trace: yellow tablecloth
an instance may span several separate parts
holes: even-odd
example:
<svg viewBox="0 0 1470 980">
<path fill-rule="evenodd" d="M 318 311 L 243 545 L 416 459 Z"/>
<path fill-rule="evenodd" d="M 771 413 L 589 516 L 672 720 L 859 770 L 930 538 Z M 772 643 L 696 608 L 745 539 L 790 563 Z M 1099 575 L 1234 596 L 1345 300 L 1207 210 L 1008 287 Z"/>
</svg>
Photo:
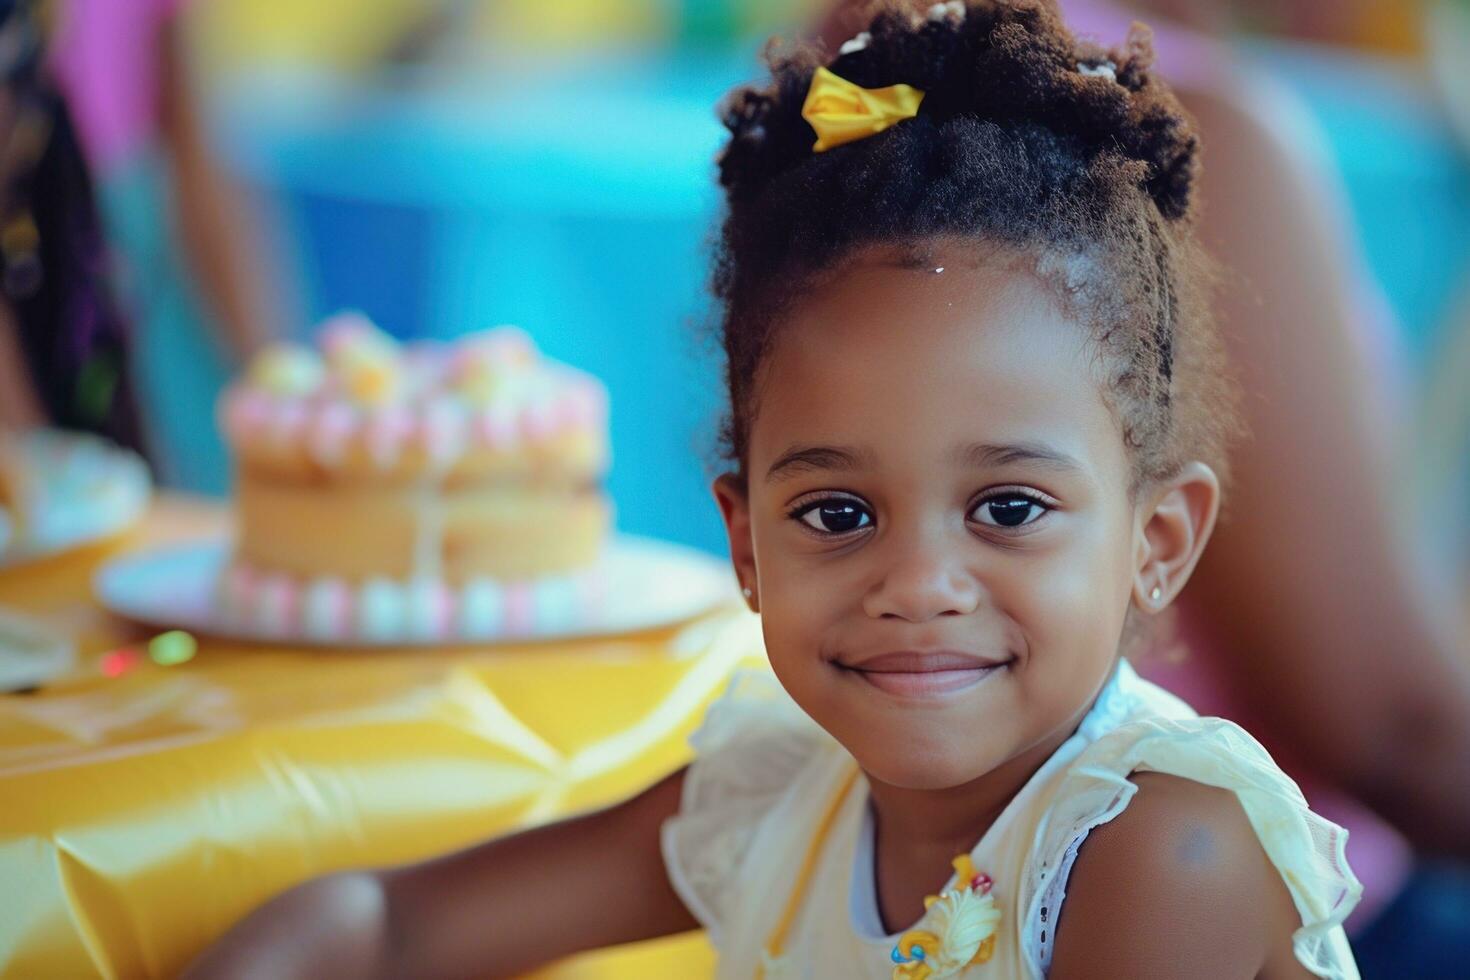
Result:
<svg viewBox="0 0 1470 980">
<path fill-rule="evenodd" d="M 215 506 L 166 497 L 126 540 L 0 573 L 0 603 L 41 617 L 76 638 L 80 654 L 74 671 L 32 695 L 0 695 L 0 977 L 168 976 L 259 901 L 298 881 L 336 868 L 402 862 L 438 853 L 526 824 L 621 798 L 684 762 L 686 737 L 737 661 L 760 652 L 747 616 L 725 609 L 683 627 L 618 638 L 476 650 L 351 653 L 251 647 L 205 639 L 195 660 L 169 668 L 146 663 L 115 679 L 99 670 L 103 652 L 147 636 L 103 614 L 90 598 L 89 577 L 101 560 L 132 545 L 219 531 L 225 516 Z M 709 976 L 714 960 L 701 935 L 692 935 L 577 958 L 545 971 L 543 980 Z"/>
</svg>

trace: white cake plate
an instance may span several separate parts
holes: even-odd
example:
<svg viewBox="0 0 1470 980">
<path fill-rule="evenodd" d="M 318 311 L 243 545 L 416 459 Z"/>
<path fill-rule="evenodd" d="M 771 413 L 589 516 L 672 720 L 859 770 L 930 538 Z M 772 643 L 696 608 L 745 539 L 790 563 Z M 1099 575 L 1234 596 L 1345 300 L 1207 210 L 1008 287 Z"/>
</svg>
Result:
<svg viewBox="0 0 1470 980">
<path fill-rule="evenodd" d="M 17 531 L 15 517 L 0 510 L 0 568 L 49 557 L 117 535 L 137 523 L 146 511 L 151 493 L 151 480 L 145 462 L 134 453 L 92 435 L 52 430 L 39 430 L 21 437 L 19 449 L 27 466 L 36 469 L 37 485 L 29 491 L 24 533 Z"/>
<path fill-rule="evenodd" d="M 141 550 L 112 560 L 98 571 L 93 586 L 102 605 L 115 614 L 151 627 L 182 629 L 211 636 L 259 642 L 337 648 L 447 646 L 622 634 L 678 623 L 736 597 L 735 581 L 728 563 L 695 549 L 648 538 L 620 534 L 610 541 L 595 569 L 603 583 L 603 601 L 555 623 L 538 623 L 527 630 L 488 636 L 453 633 L 428 639 L 402 638 L 390 640 L 358 634 L 330 641 L 302 630 L 278 632 L 239 622 L 226 615 L 217 602 L 217 582 L 229 559 L 229 542 L 213 540 Z"/>
</svg>

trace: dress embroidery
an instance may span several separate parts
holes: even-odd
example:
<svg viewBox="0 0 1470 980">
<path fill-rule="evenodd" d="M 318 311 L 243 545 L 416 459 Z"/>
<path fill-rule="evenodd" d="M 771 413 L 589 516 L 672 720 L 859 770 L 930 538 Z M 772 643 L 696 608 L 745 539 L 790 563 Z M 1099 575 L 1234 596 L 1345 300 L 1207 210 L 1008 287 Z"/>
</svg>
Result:
<svg viewBox="0 0 1470 980">
<path fill-rule="evenodd" d="M 951 861 L 955 871 L 955 886 L 925 900 L 926 912 L 918 927 L 904 933 L 890 955 L 895 964 L 891 980 L 939 980 L 957 975 L 970 966 L 986 963 L 994 954 L 997 931 L 1002 915 L 991 893 L 993 881 L 989 875 L 975 871 L 969 854 L 962 854 Z"/>
</svg>

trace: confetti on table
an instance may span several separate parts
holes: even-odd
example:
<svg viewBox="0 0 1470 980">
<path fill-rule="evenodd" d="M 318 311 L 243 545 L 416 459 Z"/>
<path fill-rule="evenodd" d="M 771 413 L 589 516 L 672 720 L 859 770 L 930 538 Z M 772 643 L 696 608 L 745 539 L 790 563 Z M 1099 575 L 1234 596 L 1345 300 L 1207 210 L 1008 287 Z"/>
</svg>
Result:
<svg viewBox="0 0 1470 980">
<path fill-rule="evenodd" d="M 184 663 L 192 659 L 197 651 L 197 641 L 189 632 L 174 630 L 162 634 L 149 641 L 148 652 L 153 661 L 162 666 L 171 666 Z"/>
<path fill-rule="evenodd" d="M 104 654 L 101 660 L 101 670 L 108 677 L 118 677 L 137 666 L 143 659 L 143 653 L 135 648 L 120 648 Z"/>
</svg>

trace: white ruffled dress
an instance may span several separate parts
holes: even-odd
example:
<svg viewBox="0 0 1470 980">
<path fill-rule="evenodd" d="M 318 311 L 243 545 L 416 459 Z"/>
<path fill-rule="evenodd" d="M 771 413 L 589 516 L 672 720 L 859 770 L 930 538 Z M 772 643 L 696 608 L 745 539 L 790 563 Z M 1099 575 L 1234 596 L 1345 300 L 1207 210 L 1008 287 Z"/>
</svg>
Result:
<svg viewBox="0 0 1470 980">
<path fill-rule="evenodd" d="M 663 854 L 674 888 L 707 930 L 718 955 L 721 980 L 804 978 L 811 980 L 890 980 L 897 934 L 885 935 L 877 909 L 873 854 L 873 828 L 866 783 L 860 774 L 837 808 L 778 961 L 765 962 L 764 950 L 785 910 L 825 812 L 857 767 L 850 755 L 797 707 L 768 673 L 739 674 L 692 740 L 696 754 L 685 781 L 681 809 L 663 828 Z M 1184 702 L 1144 679 L 1123 661 L 1074 735 L 1039 769 L 970 852 L 974 867 L 990 875 L 1001 918 L 992 957 L 949 976 L 1040 979 L 1048 973 L 1052 941 L 1073 860 L 1089 831 L 1124 811 L 1137 788 L 1127 777 L 1140 770 L 1166 773 L 1234 791 L 1270 860 L 1279 868 L 1302 920 L 1293 937 L 1296 957 L 1315 976 L 1343 980 L 1359 976 L 1341 925 L 1362 891 L 1344 858 L 1346 831 L 1311 812 L 1299 789 L 1250 735 L 1228 720 L 1198 717 Z"/>
</svg>

